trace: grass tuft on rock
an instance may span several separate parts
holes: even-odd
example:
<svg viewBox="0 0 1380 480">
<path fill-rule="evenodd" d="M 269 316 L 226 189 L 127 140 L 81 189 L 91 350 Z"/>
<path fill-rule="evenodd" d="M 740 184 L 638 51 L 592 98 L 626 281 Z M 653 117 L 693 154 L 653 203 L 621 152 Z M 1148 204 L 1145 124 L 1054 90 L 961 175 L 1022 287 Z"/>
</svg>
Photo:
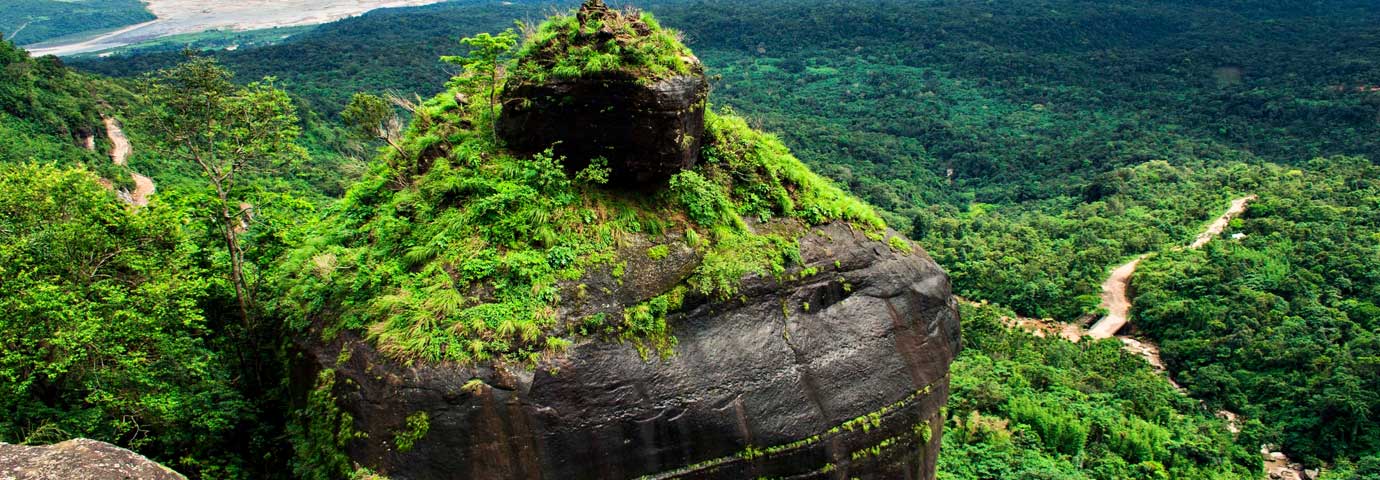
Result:
<svg viewBox="0 0 1380 480">
<path fill-rule="evenodd" d="M 644 81 L 650 82 L 678 75 L 687 75 L 700 68 L 699 62 L 681 41 L 679 32 L 662 27 L 650 13 L 633 9 L 615 10 L 596 0 L 586 2 L 573 15 L 557 15 L 540 24 L 528 35 L 520 48 L 513 80 L 540 83 L 552 78 L 570 79 L 590 76 L 622 74 Z"/>
<path fill-rule="evenodd" d="M 519 156 L 497 145 L 487 131 L 490 106 L 456 100 L 483 97 L 461 82 L 450 90 L 416 106 L 412 121 L 397 149 L 383 149 L 366 176 L 289 258 L 279 278 L 287 300 L 281 305 L 301 330 L 316 321 L 327 337 L 346 330 L 362 333 L 387 355 L 401 361 L 506 362 L 535 365 L 547 356 L 560 353 L 581 335 L 634 343 L 642 353 L 669 354 L 675 343 L 666 320 L 692 296 L 722 301 L 734 298 L 745 275 L 781 276 L 800 261 L 798 241 L 813 225 L 844 220 L 879 238 L 887 228 L 873 210 L 805 167 L 776 137 L 755 131 L 731 112 L 707 113 L 705 145 L 699 164 L 676 175 L 666 188 L 653 192 L 628 192 L 605 188 L 594 176 L 569 173 L 549 152 Z M 699 263 L 688 276 L 667 291 L 644 292 L 642 304 L 589 301 L 609 292 L 588 290 L 592 277 L 609 278 L 620 286 L 639 277 L 626 269 L 649 256 L 665 262 L 671 251 L 692 252 Z M 630 29 L 647 28 L 639 37 L 664 44 L 670 37 L 645 14 Z M 544 36 L 575 24 L 569 17 L 556 17 L 526 49 L 543 48 Z M 654 64 L 672 71 L 673 64 L 632 57 L 621 64 L 655 76 Z M 575 311 L 575 304 L 615 304 L 609 311 Z M 622 17 L 610 11 L 604 21 Z M 676 53 L 689 53 L 675 41 Z"/>
</svg>

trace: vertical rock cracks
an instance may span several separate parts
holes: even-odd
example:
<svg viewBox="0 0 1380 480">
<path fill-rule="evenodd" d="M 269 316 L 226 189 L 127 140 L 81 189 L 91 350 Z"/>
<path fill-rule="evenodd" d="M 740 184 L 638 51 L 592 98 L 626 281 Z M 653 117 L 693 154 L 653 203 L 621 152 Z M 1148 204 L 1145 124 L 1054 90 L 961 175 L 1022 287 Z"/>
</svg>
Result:
<svg viewBox="0 0 1380 480">
<path fill-rule="evenodd" d="M 959 349 L 958 315 L 946 274 L 921 250 L 903 254 L 841 223 L 817 226 L 800 240 L 802 264 L 781 276 L 746 277 L 739 295 L 728 302 L 694 297 L 668 319 L 679 342 L 671 357 L 644 359 L 632 345 L 596 338 L 579 339 L 563 356 L 543 361 L 535 371 L 506 365 L 398 364 L 385 358 L 366 341 L 346 331 L 327 343 L 314 334 L 303 343 L 314 369 L 332 368 L 347 381 L 336 383 L 337 404 L 354 416 L 355 428 L 369 435 L 350 444 L 347 450 L 353 461 L 396 479 L 477 478 L 571 479 L 618 478 L 933 478 L 939 442 L 940 409 L 948 397 L 948 366 Z M 589 298 L 588 304 L 621 303 L 652 296 L 675 278 L 636 274 L 632 264 L 621 298 Z M 390 444 L 405 417 L 423 411 L 430 417 L 430 432 L 405 453 Z M 662 260 L 670 265 L 697 262 L 693 254 Z"/>
</svg>

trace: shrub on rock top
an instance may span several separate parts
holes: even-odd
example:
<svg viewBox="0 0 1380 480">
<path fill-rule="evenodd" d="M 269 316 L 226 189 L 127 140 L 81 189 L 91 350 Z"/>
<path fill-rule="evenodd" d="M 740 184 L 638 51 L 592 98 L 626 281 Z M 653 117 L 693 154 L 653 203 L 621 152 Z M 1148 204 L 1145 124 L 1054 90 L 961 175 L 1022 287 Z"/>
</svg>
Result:
<svg viewBox="0 0 1380 480">
<path fill-rule="evenodd" d="M 606 160 L 610 171 L 610 186 L 626 189 L 652 189 L 663 185 L 673 174 L 694 165 L 699 156 L 704 130 L 704 112 L 709 88 L 702 65 L 671 30 L 663 29 L 649 13 L 611 10 L 599 0 L 587 1 L 574 16 L 558 16 L 541 25 L 522 47 L 502 95 L 502 112 L 497 122 L 498 135 L 516 152 L 535 153 L 551 147 L 571 171 L 579 171 L 596 159 Z"/>
</svg>

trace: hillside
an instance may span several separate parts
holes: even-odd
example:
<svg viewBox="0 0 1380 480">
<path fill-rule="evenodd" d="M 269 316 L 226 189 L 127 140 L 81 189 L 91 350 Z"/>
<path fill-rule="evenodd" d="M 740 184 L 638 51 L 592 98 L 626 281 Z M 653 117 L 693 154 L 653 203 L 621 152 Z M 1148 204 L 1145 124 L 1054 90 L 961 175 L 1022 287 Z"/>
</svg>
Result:
<svg viewBox="0 0 1380 480">
<path fill-rule="evenodd" d="M 1158 1 L 1112 6 L 1065 0 L 1048 9 L 1021 1 L 914 3 L 801 1 L 725 5 L 714 2 L 651 3 L 661 17 L 680 25 L 704 62 L 720 74 L 712 101 L 748 112 L 768 130 L 777 132 L 807 163 L 881 209 L 888 223 L 924 242 L 954 273 L 960 294 L 1007 304 L 1028 315 L 1071 319 L 1094 311 L 1102 271 L 1122 258 L 1195 234 L 1196 223 L 1216 214 L 1205 207 L 1241 193 L 1209 188 L 1182 193 L 1194 199 L 1127 210 L 1123 202 L 1110 202 L 1135 167 L 1160 159 L 1190 170 L 1239 162 L 1299 165 L 1321 155 L 1377 155 L 1377 94 L 1359 89 L 1377 77 L 1372 24 L 1379 12 L 1365 2 L 1329 2 L 1315 6 Z M 326 26 L 278 47 L 218 54 L 230 64 L 261 75 L 275 75 L 326 112 L 340 109 L 354 91 L 431 92 L 448 74 L 431 59 L 446 53 L 450 38 L 506 26 L 510 18 L 530 15 L 522 3 L 499 10 L 463 3 L 352 20 Z M 130 74 L 171 60 L 156 55 L 81 64 L 110 74 Z M 999 240 L 1033 228 L 1035 255 L 1022 252 L 1030 243 Z M 997 214 L 1010 221 L 984 222 L 968 212 Z M 994 262 L 1005 257 L 1025 259 L 1017 265 Z M 1167 221 L 1098 221 L 1137 217 Z"/>
<path fill-rule="evenodd" d="M 306 334 L 298 340 L 319 380 L 311 409 L 343 412 L 368 439 L 426 424 L 416 436 L 328 445 L 299 444 L 299 451 L 326 450 L 301 461 L 298 474 L 327 477 L 348 474 L 352 463 L 391 477 L 442 478 L 459 471 L 482 479 L 534 473 L 566 477 L 731 478 L 825 474 L 933 477 L 949 363 L 958 348 L 958 319 L 943 272 L 919 249 L 887 227 L 870 208 L 810 171 L 782 145 L 730 113 L 707 111 L 705 71 L 693 54 L 649 13 L 614 10 L 590 0 L 577 12 L 547 19 L 519 46 L 513 31 L 467 38 L 471 54 L 445 58 L 464 67 L 445 92 L 412 108 L 412 124 L 314 234 L 285 259 L 283 316 Z M 397 388 L 443 392 L 413 399 L 388 394 Z M 308 436 L 334 426 L 307 422 Z M 738 405 L 737 421 L 722 412 L 727 403 Z M 513 56 L 502 74 L 494 60 Z M 499 411 L 482 407 L 496 402 L 513 406 Z M 393 380 L 382 383 L 372 372 L 386 372 Z"/>
<path fill-rule="evenodd" d="M 1187 243 L 1227 200 L 1273 188 L 1290 169 L 1263 169 L 1262 164 L 1294 165 L 1307 172 L 1313 157 L 1342 154 L 1375 157 L 1378 98 L 1363 87 L 1375 80 L 1373 6 L 1360 1 L 1297 5 L 1158 1 L 1106 6 L 1069 1 L 1047 8 L 1023 2 L 951 2 L 921 6 L 891 2 L 773 2 L 730 7 L 710 2 L 656 4 L 659 15 L 683 28 L 700 58 L 719 74 L 712 101 L 737 108 L 780 135 L 808 163 L 881 208 L 888 223 L 905 227 L 953 274 L 957 293 L 1010 306 L 1023 315 L 1073 321 L 1097 312 L 1099 286 L 1108 270 L 1133 256 Z M 323 104 L 340 104 L 348 91 L 386 88 L 428 91 L 426 75 L 445 76 L 437 69 L 412 63 L 445 51 L 434 39 L 503 25 L 479 6 L 455 5 L 384 19 L 364 19 L 322 27 L 293 45 L 223 55 L 227 62 L 269 68 Z M 348 83 L 332 83 L 329 64 L 300 69 L 285 65 L 306 51 L 333 52 L 316 58 L 358 58 L 385 82 L 352 75 Z M 1279 423 L 1252 432 L 1242 443 L 1276 443 L 1308 459 L 1312 434 L 1287 434 Z M 385 24 L 426 24 L 425 34 L 412 39 Z M 105 63 L 101 68 L 136 69 L 154 56 Z M 1326 422 L 1331 414 L 1303 407 L 1292 417 Z M 1341 267 L 1349 278 L 1375 268 L 1365 261 Z M 1234 400 L 1226 405 L 1279 419 Z M 368 41 L 376 31 L 388 41 Z"/>
<path fill-rule="evenodd" d="M 1326 480 L 1380 478 L 1380 345 L 1375 160 L 1380 157 L 1380 9 L 1368 1 L 1124 1 L 674 0 L 639 2 L 653 16 L 575 12 L 572 0 L 548 23 L 549 3 L 464 1 L 385 11 L 316 27 L 274 46 L 210 52 L 198 60 L 170 52 L 62 63 L 0 46 L 0 180 L 7 185 L 0 234 L 8 239 L 1 302 L 25 314 L 7 321 L 0 386 L 9 388 L 0 442 L 48 443 L 82 435 L 128 447 L 198 478 L 365 478 L 558 472 L 566 478 L 814 477 L 1059 478 L 1261 478 L 1260 449 L 1279 450 Z M 250 141 L 271 158 L 219 193 L 166 128 L 183 100 L 224 91 L 221 113 L 253 111 L 256 128 L 172 130 L 207 141 Z M 1124 279 L 1126 320 L 1119 339 L 1067 341 L 1050 333 L 1082 330 L 1104 315 L 1101 286 L 1121 264 L 1140 259 Z M 133 148 L 128 169 L 110 162 L 107 117 L 122 121 Z M 1256 198 L 1211 241 L 1186 249 L 1234 199 Z M 118 202 L 134 171 L 158 182 L 148 208 Z M 86 353 L 41 339 L 70 331 L 101 347 Z M 84 256 L 46 252 L 117 252 L 93 273 Z M 127 300 L 146 296 L 180 306 L 170 311 Z M 179 89 L 187 78 L 213 78 L 212 88 Z"/>
</svg>

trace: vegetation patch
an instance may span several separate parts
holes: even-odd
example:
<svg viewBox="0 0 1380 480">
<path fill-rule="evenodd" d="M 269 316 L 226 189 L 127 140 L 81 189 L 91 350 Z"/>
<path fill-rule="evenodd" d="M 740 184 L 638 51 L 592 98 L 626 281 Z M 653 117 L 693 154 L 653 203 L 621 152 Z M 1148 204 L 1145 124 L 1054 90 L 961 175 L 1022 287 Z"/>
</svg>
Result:
<svg viewBox="0 0 1380 480">
<path fill-rule="evenodd" d="M 405 424 L 403 430 L 396 432 L 394 439 L 394 444 L 399 452 L 405 453 L 412 450 L 417 441 L 421 440 L 428 433 L 430 425 L 428 414 L 424 411 L 420 411 L 408 416 L 405 420 Z"/>
<path fill-rule="evenodd" d="M 620 74 L 649 83 L 675 75 L 687 75 L 700 66 L 688 48 L 683 45 L 679 33 L 662 27 L 650 13 L 629 9 L 622 11 L 611 9 L 598 0 L 589 0 L 573 15 L 556 15 L 535 28 L 528 28 L 527 37 L 518 54 L 519 61 L 513 77 L 513 81 L 541 83 L 550 78 L 570 79 L 588 76 Z"/>
<path fill-rule="evenodd" d="M 493 104 L 465 103 L 463 98 L 490 98 L 513 79 L 491 76 L 522 68 L 495 69 L 491 63 L 504 56 L 500 45 L 480 52 L 486 60 L 451 59 L 467 68 L 447 92 L 412 107 L 414 120 L 393 148 L 383 150 L 368 176 L 347 194 L 318 232 L 290 257 L 284 283 L 293 318 L 322 318 L 327 335 L 343 328 L 364 332 L 386 354 L 401 361 L 518 362 L 534 366 L 544 355 L 559 353 L 572 339 L 551 335 L 573 329 L 635 343 L 642 352 L 668 354 L 674 343 L 665 320 L 689 294 L 731 299 L 746 274 L 779 275 L 800 261 L 798 240 L 811 226 L 834 221 L 846 222 L 879 237 L 886 224 L 867 206 L 804 167 L 776 138 L 753 130 L 731 112 L 706 114 L 706 146 L 700 164 L 675 176 L 665 190 L 648 194 L 603 189 L 604 171 L 582 172 L 572 177 L 549 152 L 525 157 L 503 149 L 488 132 L 496 114 Z M 680 232 L 704 260 L 681 286 L 625 309 L 617 322 L 563 319 L 563 297 L 601 294 L 574 286 L 588 276 L 605 270 L 621 283 L 633 238 L 655 239 Z M 559 16 L 542 25 L 541 32 L 560 32 L 577 20 Z M 645 252 L 651 258 L 666 258 L 670 247 L 662 244 Z M 639 75 L 657 75 L 651 63 L 643 62 Z M 389 123 L 378 115 L 366 115 L 370 126 Z M 654 23 L 641 22 L 651 33 L 664 34 Z M 323 275 L 320 258 L 334 259 Z M 521 53 L 514 62 L 521 66 L 530 53 Z M 610 10 L 604 19 L 625 18 Z M 601 21 L 589 15 L 584 23 Z M 762 228 L 765 222 L 781 227 Z"/>
<path fill-rule="evenodd" d="M 337 407 L 334 391 L 337 379 L 334 369 L 325 369 L 318 374 L 314 388 L 308 393 L 306 406 L 296 411 L 293 421 L 287 430 L 295 452 L 292 468 L 294 477 L 315 480 L 327 480 L 339 478 L 352 478 L 358 473 L 362 475 L 353 465 L 345 451 L 351 441 L 367 437 L 367 435 L 354 429 L 353 416 Z"/>
<path fill-rule="evenodd" d="M 1262 476 L 1256 441 L 1233 438 L 1226 425 L 1196 401 L 1180 393 L 1142 359 L 1123 350 L 1118 340 L 1072 343 L 1057 337 L 1042 338 L 1003 322 L 1015 313 L 1000 306 L 962 304 L 965 348 L 951 368 L 952 381 L 939 468 L 945 478 L 959 480 L 1001 478 L 1132 479 L 1199 478 L 1254 480 Z"/>
</svg>

